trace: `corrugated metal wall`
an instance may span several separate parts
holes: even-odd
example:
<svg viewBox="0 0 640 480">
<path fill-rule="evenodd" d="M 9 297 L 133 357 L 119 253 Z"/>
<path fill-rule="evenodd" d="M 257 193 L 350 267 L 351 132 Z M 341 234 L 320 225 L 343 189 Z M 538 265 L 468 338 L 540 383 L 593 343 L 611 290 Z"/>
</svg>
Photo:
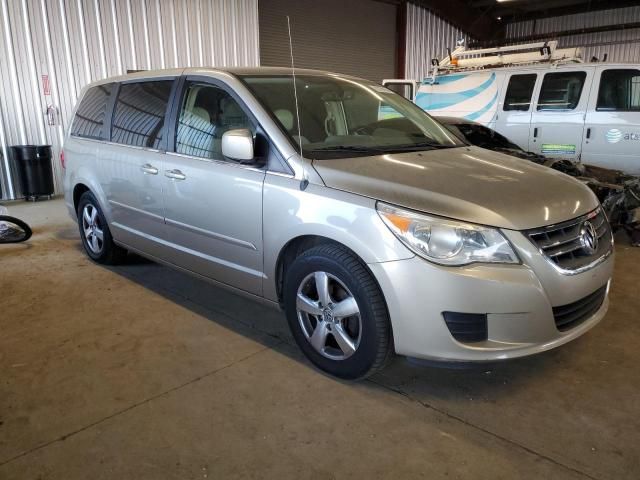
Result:
<svg viewBox="0 0 640 480">
<path fill-rule="evenodd" d="M 258 0 L 0 0 L 0 151 L 2 155 L 0 178 L 4 198 L 14 198 L 20 191 L 11 187 L 7 146 L 17 144 L 51 144 L 54 148 L 54 167 L 56 175 L 56 192 L 61 189 L 58 153 L 70 115 L 80 89 L 87 83 L 103 78 L 124 73 L 128 70 L 199 66 L 259 66 Z M 48 126 L 45 112 L 49 104 L 55 106 L 58 112 L 55 126 Z M 49 76 L 50 95 L 44 95 L 44 76 Z"/>
<path fill-rule="evenodd" d="M 447 53 L 447 47 L 454 51 L 458 40 L 463 39 L 468 42 L 473 40 L 467 34 L 425 8 L 410 3 L 407 5 L 406 38 L 405 78 L 421 80 L 429 75 L 431 71 L 430 63 L 432 58 L 442 59 Z"/>
<path fill-rule="evenodd" d="M 506 29 L 507 39 L 521 37 L 527 35 L 551 33 L 576 29 L 612 25 L 619 25 L 634 22 L 640 22 L 640 6 L 607 10 L 542 19 L 534 21 L 526 21 L 509 24 Z M 629 62 L 640 63 L 640 29 L 627 29 L 616 31 L 559 37 L 558 39 L 560 47 L 584 47 L 584 59 L 589 60 L 594 56 L 600 59 L 608 52 L 608 62 Z"/>
<path fill-rule="evenodd" d="M 395 77 L 397 44 L 396 25 L 397 5 L 369 0 L 261 0 L 259 9 L 261 64 L 265 66 L 291 66 L 286 15 L 290 16 L 295 63 L 296 67 L 314 68 L 359 76 L 380 82 L 384 78 Z"/>
</svg>

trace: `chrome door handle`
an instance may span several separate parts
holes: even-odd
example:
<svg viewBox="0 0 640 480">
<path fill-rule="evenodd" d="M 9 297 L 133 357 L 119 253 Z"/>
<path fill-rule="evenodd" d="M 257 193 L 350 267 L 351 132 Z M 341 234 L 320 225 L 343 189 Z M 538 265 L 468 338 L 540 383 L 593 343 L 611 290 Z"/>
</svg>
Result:
<svg viewBox="0 0 640 480">
<path fill-rule="evenodd" d="M 147 163 L 141 166 L 141 171 L 146 174 L 157 175 L 158 173 L 158 169 Z"/>
<path fill-rule="evenodd" d="M 172 179 L 179 180 L 184 180 L 186 179 L 186 175 L 181 172 L 180 170 L 175 169 L 173 170 L 169 170 L 165 171 L 165 176 Z"/>
</svg>

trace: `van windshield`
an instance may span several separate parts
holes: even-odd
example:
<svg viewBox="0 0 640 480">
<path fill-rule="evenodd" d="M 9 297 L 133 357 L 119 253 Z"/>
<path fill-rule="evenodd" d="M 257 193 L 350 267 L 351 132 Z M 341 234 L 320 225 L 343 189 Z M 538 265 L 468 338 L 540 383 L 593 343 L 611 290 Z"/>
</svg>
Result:
<svg viewBox="0 0 640 480">
<path fill-rule="evenodd" d="M 464 145 L 459 139 L 412 102 L 384 87 L 374 83 L 331 75 L 296 75 L 296 85 L 300 115 L 300 133 L 298 127 L 293 82 L 291 75 L 263 76 L 246 76 L 240 77 L 261 103 L 273 116 L 297 148 L 301 147 L 306 157 L 317 159 L 329 159 L 456 147 Z"/>
</svg>

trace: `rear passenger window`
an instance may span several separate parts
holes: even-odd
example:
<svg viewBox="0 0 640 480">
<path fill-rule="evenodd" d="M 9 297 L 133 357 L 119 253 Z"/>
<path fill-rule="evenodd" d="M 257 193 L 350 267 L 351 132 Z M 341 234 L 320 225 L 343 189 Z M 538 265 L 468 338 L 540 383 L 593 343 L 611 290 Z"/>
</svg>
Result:
<svg viewBox="0 0 640 480">
<path fill-rule="evenodd" d="M 598 95 L 597 110 L 606 111 L 640 111 L 640 70 L 632 69 L 611 69 L 602 72 L 601 77 Z"/>
<path fill-rule="evenodd" d="M 537 107 L 537 110 L 572 110 L 576 108 L 579 102 L 586 77 L 586 72 L 580 71 L 578 72 L 561 72 L 545 74 L 542 85 Z"/>
<path fill-rule="evenodd" d="M 504 111 L 528 111 L 531 103 L 534 88 L 537 77 L 537 74 L 523 74 L 521 75 L 512 75 L 510 78 L 505 97 L 503 108 Z"/>
<path fill-rule="evenodd" d="M 179 114 L 176 134 L 175 149 L 177 153 L 209 159 L 223 159 L 221 144 L 222 135 L 229 130 L 243 128 L 248 129 L 255 133 L 255 127 L 236 100 L 227 91 L 214 86 L 192 83 L 187 87 Z"/>
<path fill-rule="evenodd" d="M 90 88 L 83 97 L 80 104 L 77 109 L 71 129 L 71 135 L 87 138 L 97 139 L 101 139 L 103 135 L 103 129 L 107 104 L 113 87 L 112 83 Z"/>
<path fill-rule="evenodd" d="M 114 110 L 112 124 L 111 141 L 122 144 L 155 149 L 159 148 L 163 136 L 165 115 L 173 82 L 172 80 L 140 82 L 121 84 Z"/>
</svg>

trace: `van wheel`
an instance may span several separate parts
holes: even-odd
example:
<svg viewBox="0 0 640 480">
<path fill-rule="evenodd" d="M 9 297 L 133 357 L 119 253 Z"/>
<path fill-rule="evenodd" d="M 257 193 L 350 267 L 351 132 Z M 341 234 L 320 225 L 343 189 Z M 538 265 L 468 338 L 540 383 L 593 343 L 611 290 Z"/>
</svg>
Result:
<svg viewBox="0 0 640 480">
<path fill-rule="evenodd" d="M 390 321 L 383 296 L 376 282 L 359 259 L 344 247 L 333 245 L 321 245 L 310 249 L 297 258 L 287 270 L 284 285 L 284 304 L 288 322 L 295 340 L 303 352 L 315 366 L 332 375 L 346 379 L 360 379 L 371 375 L 383 367 L 392 351 Z"/>
<path fill-rule="evenodd" d="M 120 263 L 126 258 L 127 251 L 114 243 L 104 215 L 95 197 L 91 192 L 87 191 L 80 198 L 77 211 L 78 224 L 83 245 L 86 252 L 91 259 L 100 264 L 112 265 Z"/>
</svg>

